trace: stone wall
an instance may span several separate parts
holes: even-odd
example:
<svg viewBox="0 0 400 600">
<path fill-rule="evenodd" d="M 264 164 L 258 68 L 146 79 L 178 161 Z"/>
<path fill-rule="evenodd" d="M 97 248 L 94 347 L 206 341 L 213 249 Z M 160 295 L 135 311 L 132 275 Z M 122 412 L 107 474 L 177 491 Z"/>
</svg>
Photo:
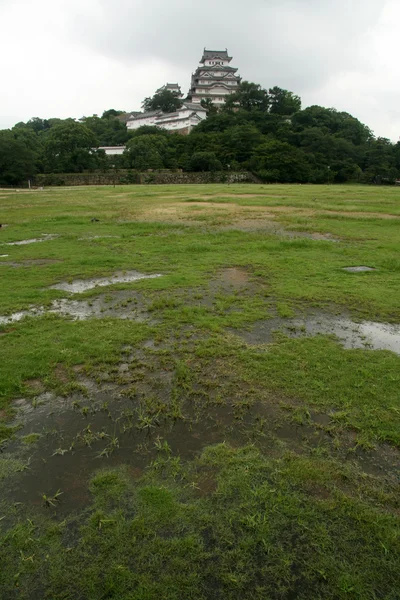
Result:
<svg viewBox="0 0 400 600">
<path fill-rule="evenodd" d="M 218 183 L 254 183 L 258 182 L 257 178 L 249 172 L 244 171 L 240 172 L 189 172 L 157 171 L 140 173 L 133 171 L 121 170 L 115 173 L 113 172 L 102 173 L 104 172 L 57 174 L 41 174 L 36 176 L 35 183 L 36 187 L 53 186 L 70 186 L 103 185 L 146 184 L 195 184 Z"/>
</svg>

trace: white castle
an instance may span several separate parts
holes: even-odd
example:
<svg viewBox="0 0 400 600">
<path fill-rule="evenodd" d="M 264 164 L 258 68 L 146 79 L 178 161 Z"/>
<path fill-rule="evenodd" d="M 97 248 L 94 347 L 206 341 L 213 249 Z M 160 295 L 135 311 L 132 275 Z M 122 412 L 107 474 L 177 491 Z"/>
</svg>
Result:
<svg viewBox="0 0 400 600">
<path fill-rule="evenodd" d="M 236 75 L 237 69 L 230 66 L 231 59 L 226 48 L 222 51 L 205 49 L 197 70 L 192 74 L 191 85 L 187 98 L 182 101 L 182 107 L 171 113 L 165 113 L 160 110 L 142 113 L 132 113 L 129 117 L 126 124 L 128 129 L 133 130 L 145 125 L 156 126 L 168 130 L 186 134 L 195 126 L 207 117 L 207 110 L 201 104 L 202 100 L 210 100 L 212 104 L 221 107 L 225 102 L 226 96 L 236 92 L 242 78 Z M 166 89 L 178 93 L 179 97 L 182 97 L 180 85 L 168 83 L 156 92 L 159 92 Z"/>
</svg>

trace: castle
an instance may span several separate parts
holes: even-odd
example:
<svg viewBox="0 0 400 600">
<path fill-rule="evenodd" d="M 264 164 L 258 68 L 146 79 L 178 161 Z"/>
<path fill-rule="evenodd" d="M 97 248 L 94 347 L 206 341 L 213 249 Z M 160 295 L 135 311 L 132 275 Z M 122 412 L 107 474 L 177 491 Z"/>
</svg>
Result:
<svg viewBox="0 0 400 600">
<path fill-rule="evenodd" d="M 167 130 L 187 134 L 199 123 L 207 117 L 207 111 L 201 102 L 209 100 L 214 106 L 221 107 L 225 102 L 226 96 L 236 92 L 241 80 L 237 74 L 237 69 L 230 66 L 232 58 L 226 49 L 222 51 L 205 49 L 198 67 L 192 75 L 190 88 L 187 98 L 182 101 L 182 107 L 171 113 L 165 113 L 161 110 L 142 113 L 132 113 L 126 123 L 128 129 L 133 130 L 145 125 L 157 126 Z M 167 90 L 177 93 L 178 97 L 182 97 L 181 89 L 178 84 L 168 83 L 156 92 Z"/>
</svg>

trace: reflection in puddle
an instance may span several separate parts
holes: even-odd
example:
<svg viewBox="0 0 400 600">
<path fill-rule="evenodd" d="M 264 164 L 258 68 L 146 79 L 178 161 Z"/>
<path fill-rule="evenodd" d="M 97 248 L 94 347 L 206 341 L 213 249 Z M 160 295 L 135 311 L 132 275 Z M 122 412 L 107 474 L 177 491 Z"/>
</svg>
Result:
<svg viewBox="0 0 400 600">
<path fill-rule="evenodd" d="M 31 310 L 21 311 L 12 314 L 8 316 L 0 316 L 0 325 L 5 325 L 20 321 L 27 317 L 37 317 L 45 315 L 45 310 L 42 308 L 32 308 Z"/>
<path fill-rule="evenodd" d="M 354 273 L 361 272 L 376 271 L 376 269 L 368 266 L 354 266 L 352 267 L 347 267 L 343 268 L 344 271 L 351 272 L 356 272 Z"/>
<path fill-rule="evenodd" d="M 77 320 L 82 320 L 92 318 L 107 318 L 130 319 L 140 321 L 146 320 L 150 316 L 144 307 L 141 295 L 130 290 L 122 290 L 106 296 L 104 294 L 97 297 L 82 301 L 66 299 L 61 299 L 53 301 L 50 308 L 46 310 L 44 307 L 34 308 L 24 311 L 17 312 L 8 316 L 0 316 L 0 325 L 5 325 L 20 321 L 26 317 L 39 317 L 48 314 L 56 314 L 65 317 L 70 317 Z"/>
<path fill-rule="evenodd" d="M 347 318 L 335 317 L 324 314 L 308 315 L 303 318 L 285 319 L 273 319 L 256 323 L 250 331 L 234 331 L 249 344 L 259 344 L 272 343 L 274 338 L 274 332 L 279 331 L 290 337 L 298 338 L 305 336 L 314 336 L 319 334 L 328 335 L 335 335 L 347 349 L 356 348 L 366 348 L 376 350 L 389 350 L 400 355 L 400 325 L 392 325 L 368 321 L 357 323 Z"/>
<path fill-rule="evenodd" d="M 72 293 L 82 293 L 97 287 L 102 287 L 120 283 L 126 283 L 146 279 L 158 278 L 162 275 L 158 274 L 146 275 L 136 271 L 128 271 L 124 273 L 117 273 L 109 277 L 84 280 L 76 280 L 71 283 L 62 283 L 50 286 L 50 289 L 55 289 L 65 291 Z"/>
<path fill-rule="evenodd" d="M 90 236 L 78 238 L 78 241 L 88 241 L 102 239 L 118 239 L 122 236 L 112 235 L 93 235 L 95 236 Z"/>
<path fill-rule="evenodd" d="M 53 234 L 42 234 L 42 238 L 36 238 L 18 241 L 14 242 L 10 242 L 6 243 L 6 245 L 13 246 L 19 246 L 26 245 L 34 243 L 47 241 L 55 239 L 57 236 Z"/>
<path fill-rule="evenodd" d="M 157 444 L 165 438 L 172 453 L 178 454 L 184 459 L 191 459 L 207 445 L 221 442 L 228 439 L 245 442 L 245 438 L 234 424 L 234 417 L 231 407 L 211 408 L 200 418 L 188 407 L 184 418 L 174 420 L 161 415 L 148 427 L 144 427 L 140 420 L 140 399 L 123 398 L 115 385 L 102 389 L 92 389 L 90 393 L 91 399 L 76 397 L 67 400 L 43 395 L 37 399 L 36 408 L 22 400 L 15 404 L 21 419 L 27 423 L 18 433 L 23 437 L 38 433 L 37 442 L 29 448 L 29 468 L 16 476 L 9 484 L 8 490 L 3 490 L 7 497 L 17 502 L 28 502 L 39 507 L 43 504 L 42 495 L 62 490 L 63 498 L 56 512 L 69 512 L 87 503 L 87 481 L 91 474 L 99 468 L 126 464 L 140 470 L 144 469 L 157 454 Z M 12 441 L 3 456 L 11 458 L 18 450 L 18 441 Z"/>
</svg>

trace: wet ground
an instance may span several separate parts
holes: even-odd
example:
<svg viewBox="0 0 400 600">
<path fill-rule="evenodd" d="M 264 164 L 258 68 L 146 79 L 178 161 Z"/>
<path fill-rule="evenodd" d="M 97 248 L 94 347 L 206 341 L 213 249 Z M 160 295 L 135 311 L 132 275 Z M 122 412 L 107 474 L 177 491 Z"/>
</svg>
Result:
<svg viewBox="0 0 400 600">
<path fill-rule="evenodd" d="M 13 242 L 7 242 L 6 245 L 11 246 L 18 246 L 27 245 L 40 242 L 48 241 L 56 238 L 57 236 L 58 235 L 48 234 L 42 234 L 42 237 L 38 238 L 27 239 Z"/>
<path fill-rule="evenodd" d="M 92 372 L 88 378 L 78 368 L 72 381 L 76 392 L 66 397 L 59 397 L 48 391 L 41 381 L 24 382 L 36 397 L 21 398 L 14 403 L 16 414 L 14 424 L 20 428 L 15 439 L 3 446 L 2 465 L 19 463 L 18 472 L 10 475 L 6 469 L 7 483 L 3 488 L 3 498 L 36 506 L 40 510 L 47 510 L 45 497 L 51 498 L 61 491 L 55 510 L 61 516 L 82 508 L 88 501 L 88 480 L 97 468 L 127 464 L 133 475 L 140 476 L 161 449 L 190 460 L 206 446 L 226 441 L 234 446 L 253 443 L 270 456 L 281 456 L 284 449 L 300 453 L 320 451 L 353 463 L 365 473 L 395 481 L 399 476 L 399 453 L 387 444 L 369 452 L 354 452 L 355 440 L 352 431 L 332 432 L 333 411 L 320 412 L 306 411 L 300 420 L 296 417 L 296 399 L 289 399 L 290 410 L 277 399 L 264 396 L 262 390 L 249 388 L 232 373 L 219 373 L 215 362 L 206 368 L 196 363 L 196 376 L 189 381 L 181 372 L 198 338 L 187 331 L 178 332 L 161 342 L 150 339 L 140 348 L 124 347 L 120 365 Z M 400 354 L 400 326 L 369 322 L 356 323 L 347 316 L 336 316 L 320 311 L 286 319 L 277 317 L 255 323 L 247 330 L 230 330 L 249 344 L 270 344 L 278 331 L 290 337 L 333 335 L 347 348 L 387 349 Z M 54 301 L 49 309 L 39 308 L 0 319 L 3 324 L 29 316 L 40 316 L 48 312 L 77 319 L 113 317 L 125 319 L 150 319 L 142 293 L 131 290 L 111 291 L 83 300 L 66 298 Z M 229 267 L 221 270 L 198 302 L 211 308 L 218 294 L 252 294 L 258 289 L 249 269 L 242 267 Z M 56 289 L 78 293 L 94 287 L 158 276 L 131 271 L 108 278 L 81 280 L 59 285 Z M 60 368 L 56 375 L 65 385 L 70 382 L 70 375 Z M 334 445 L 339 434 L 340 444 Z"/>
<path fill-rule="evenodd" d="M 232 331 L 250 344 L 268 344 L 274 342 L 274 336 L 279 332 L 291 337 L 297 338 L 306 336 L 325 335 L 334 335 L 346 349 L 359 348 L 377 350 L 389 350 L 400 355 L 400 326 L 374 322 L 364 321 L 358 323 L 348 318 L 333 315 L 321 312 L 307 314 L 301 317 L 290 319 L 275 318 L 255 323 L 248 331 Z"/>
<path fill-rule="evenodd" d="M 346 267 L 342 269 L 345 270 L 345 271 L 354 273 L 363 272 L 375 271 L 376 269 L 372 267 L 366 266 L 353 266 L 351 267 Z"/>
<path fill-rule="evenodd" d="M 118 272 L 109 277 L 96 278 L 90 279 L 72 281 L 71 283 L 65 282 L 53 285 L 49 289 L 55 289 L 72 293 L 81 293 L 99 287 L 109 286 L 115 284 L 132 282 L 147 279 L 157 278 L 161 276 L 160 274 L 143 274 L 135 271 Z"/>
<path fill-rule="evenodd" d="M 149 319 L 150 315 L 146 309 L 142 294 L 131 290 L 119 290 L 96 296 L 86 300 L 61 299 L 53 301 L 48 309 L 41 307 L 33 307 L 29 310 L 17 312 L 7 316 L 0 316 L 0 325 L 5 325 L 17 322 L 27 317 L 39 317 L 48 314 L 54 314 L 78 320 L 82 320 L 92 318 L 108 318 L 131 319 L 139 321 L 143 321 Z"/>
<path fill-rule="evenodd" d="M 160 344 L 148 339 L 141 350 L 125 347 L 124 362 L 106 372 L 99 372 L 90 379 L 77 371 L 76 386 L 80 390 L 67 397 L 58 397 L 50 392 L 42 392 L 32 400 L 22 398 L 14 403 L 16 414 L 14 424 L 21 426 L 16 439 L 3 448 L 2 461 L 20 460 L 23 466 L 19 472 L 7 478 L 6 498 L 10 501 L 32 504 L 41 510 L 48 510 L 43 496 L 50 498 L 62 492 L 55 512 L 61 516 L 82 508 L 89 501 L 87 483 L 92 473 L 101 467 L 127 464 L 133 475 L 140 476 L 161 449 L 184 459 L 191 459 L 206 446 L 226 441 L 234 446 L 253 443 L 271 456 L 280 456 L 284 449 L 302 453 L 318 449 L 331 452 L 355 464 L 366 473 L 382 476 L 394 481 L 399 474 L 398 451 L 385 444 L 373 452 L 354 452 L 354 440 L 348 432 L 342 434 L 340 451 L 336 451 L 330 427 L 332 418 L 329 413 L 310 412 L 301 424 L 287 408 L 261 394 L 253 395 L 243 385 L 238 388 L 234 374 L 215 379 L 212 372 L 202 372 L 189 384 L 180 375 L 180 368 L 174 360 L 166 360 L 165 349 L 169 344 Z M 40 382 L 30 382 L 31 386 L 41 390 Z"/>
</svg>

